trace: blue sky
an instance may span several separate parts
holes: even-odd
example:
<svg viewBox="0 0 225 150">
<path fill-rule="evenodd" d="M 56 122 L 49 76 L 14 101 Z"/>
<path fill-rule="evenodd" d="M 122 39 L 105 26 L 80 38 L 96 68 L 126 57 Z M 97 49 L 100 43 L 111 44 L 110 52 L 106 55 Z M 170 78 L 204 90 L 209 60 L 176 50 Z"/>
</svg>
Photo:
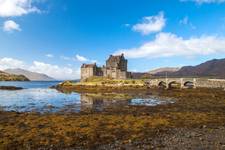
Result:
<svg viewBox="0 0 225 150">
<path fill-rule="evenodd" d="M 158 67 L 191 65 L 195 65 L 210 59 L 225 57 L 225 0 L 131 0 L 28 0 L 0 0 L 0 69 L 3 70 L 7 68 L 22 68 L 42 73 L 45 73 L 58 79 L 72 79 L 79 78 L 79 68 L 82 63 L 89 63 L 96 62 L 100 65 L 103 65 L 109 54 L 117 54 L 124 53 L 129 63 L 129 70 L 134 71 L 147 71 Z"/>
</svg>

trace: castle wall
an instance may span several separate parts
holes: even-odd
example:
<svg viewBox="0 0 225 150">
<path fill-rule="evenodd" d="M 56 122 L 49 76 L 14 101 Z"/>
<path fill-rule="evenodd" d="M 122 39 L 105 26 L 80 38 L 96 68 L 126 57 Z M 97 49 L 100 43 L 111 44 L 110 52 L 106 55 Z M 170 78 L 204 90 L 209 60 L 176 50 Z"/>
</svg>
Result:
<svg viewBox="0 0 225 150">
<path fill-rule="evenodd" d="M 95 70 L 95 68 L 93 67 L 88 67 L 86 68 L 81 68 L 81 79 L 82 81 L 90 77 L 94 76 Z"/>
<path fill-rule="evenodd" d="M 127 72 L 125 71 L 120 71 L 118 72 L 119 74 L 118 78 L 121 79 L 127 79 Z"/>
<path fill-rule="evenodd" d="M 104 77 L 110 77 L 116 79 L 126 79 L 127 77 L 127 72 L 126 71 L 122 71 L 118 69 L 112 68 L 114 69 L 105 69 L 104 72 Z"/>
</svg>

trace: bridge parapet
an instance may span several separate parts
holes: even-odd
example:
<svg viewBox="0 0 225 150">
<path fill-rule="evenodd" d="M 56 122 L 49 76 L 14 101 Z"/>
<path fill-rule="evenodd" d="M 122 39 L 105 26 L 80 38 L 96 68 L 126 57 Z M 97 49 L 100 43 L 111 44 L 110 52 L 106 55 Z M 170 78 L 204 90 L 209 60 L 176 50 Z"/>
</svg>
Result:
<svg viewBox="0 0 225 150">
<path fill-rule="evenodd" d="M 225 80 L 223 79 L 203 79 L 199 78 L 196 83 L 196 87 L 212 88 L 221 88 L 225 89 Z"/>
<path fill-rule="evenodd" d="M 197 78 L 159 78 L 157 79 L 150 79 L 146 81 L 150 87 L 155 87 L 164 86 L 166 88 L 170 88 L 171 84 L 179 84 L 180 86 L 180 88 L 185 88 L 189 86 L 192 86 L 194 88 L 199 88 L 197 87 L 204 88 L 221 88 L 225 89 L 225 80 L 223 79 L 215 79 Z"/>
</svg>

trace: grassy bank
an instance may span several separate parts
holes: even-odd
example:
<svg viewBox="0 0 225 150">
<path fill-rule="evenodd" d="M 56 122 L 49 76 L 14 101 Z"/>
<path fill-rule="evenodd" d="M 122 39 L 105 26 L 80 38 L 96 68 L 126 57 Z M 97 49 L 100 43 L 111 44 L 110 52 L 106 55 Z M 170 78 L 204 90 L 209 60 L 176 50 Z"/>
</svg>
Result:
<svg viewBox="0 0 225 150">
<path fill-rule="evenodd" d="M 56 87 L 58 90 L 67 91 L 86 92 L 116 92 L 135 91 L 141 91 L 147 89 L 147 87 L 144 81 L 145 80 L 137 79 L 128 79 L 124 80 L 120 79 L 114 79 L 102 77 L 91 77 L 82 82 L 72 82 L 68 81 L 61 83 Z"/>
</svg>

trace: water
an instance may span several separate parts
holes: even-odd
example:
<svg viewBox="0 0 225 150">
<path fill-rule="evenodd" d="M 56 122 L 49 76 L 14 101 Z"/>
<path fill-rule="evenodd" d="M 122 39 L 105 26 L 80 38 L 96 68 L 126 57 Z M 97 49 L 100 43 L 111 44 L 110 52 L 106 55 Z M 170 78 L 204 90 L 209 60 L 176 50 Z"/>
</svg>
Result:
<svg viewBox="0 0 225 150">
<path fill-rule="evenodd" d="M 104 111 L 106 108 L 114 106 L 121 107 L 130 105 L 135 106 L 139 105 L 150 106 L 154 106 L 158 105 L 167 104 L 172 101 L 158 99 L 149 97 L 145 98 L 133 97 L 127 97 L 127 96 L 123 98 L 123 94 L 118 94 L 114 93 L 114 97 L 110 92 L 110 99 L 106 93 L 102 94 L 93 94 L 85 93 L 81 94 L 73 92 L 68 94 L 60 92 L 54 89 L 48 88 L 59 83 L 58 81 L 53 81 L 51 82 L 0 82 L 0 86 L 12 86 L 23 87 L 23 90 L 14 91 L 0 90 L 0 109 L 6 111 L 29 112 L 71 112 L 78 112 L 86 110 Z M 116 96 L 118 98 L 113 98 Z"/>
<path fill-rule="evenodd" d="M 27 81 L 23 82 L 17 81 L 13 82 L 15 81 L 11 82 L 13 81 L 0 81 L 0 86 L 13 86 L 20 87 L 28 89 L 29 88 L 45 88 L 45 89 L 52 86 L 57 84 L 61 82 L 62 81 L 47 81 L 49 82 L 43 81 L 33 81 L 31 82 Z"/>
</svg>

